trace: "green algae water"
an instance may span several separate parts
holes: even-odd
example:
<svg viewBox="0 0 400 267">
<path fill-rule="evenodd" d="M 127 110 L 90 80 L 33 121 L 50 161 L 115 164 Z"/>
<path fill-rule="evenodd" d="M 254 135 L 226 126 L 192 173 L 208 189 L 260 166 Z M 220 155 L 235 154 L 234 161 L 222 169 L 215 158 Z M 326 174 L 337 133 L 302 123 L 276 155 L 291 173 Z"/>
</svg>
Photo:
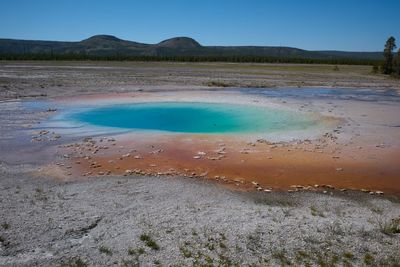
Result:
<svg viewBox="0 0 400 267">
<path fill-rule="evenodd" d="M 159 103 L 144 103 L 126 104 L 98 107 L 83 111 L 72 115 L 72 119 L 81 122 L 96 126 L 138 130 L 167 131 L 167 132 L 217 134 L 220 133 L 241 133 L 264 132 L 271 132 L 293 130 L 302 130 L 313 126 L 317 124 L 316 120 L 304 114 L 284 110 L 246 105 L 224 104 L 205 103 L 193 102 L 163 102 Z"/>
</svg>

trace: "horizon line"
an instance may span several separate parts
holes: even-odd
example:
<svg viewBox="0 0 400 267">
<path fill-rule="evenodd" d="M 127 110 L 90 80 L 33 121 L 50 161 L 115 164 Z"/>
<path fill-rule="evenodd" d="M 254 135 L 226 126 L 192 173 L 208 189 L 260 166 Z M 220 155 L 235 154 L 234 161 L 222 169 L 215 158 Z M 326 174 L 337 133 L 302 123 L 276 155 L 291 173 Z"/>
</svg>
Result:
<svg viewBox="0 0 400 267">
<path fill-rule="evenodd" d="M 222 44 L 214 45 L 209 44 L 205 45 L 198 41 L 194 38 L 189 36 L 176 36 L 165 39 L 163 39 L 157 43 L 147 43 L 139 41 L 126 39 L 125 38 L 121 38 L 115 35 L 106 33 L 102 33 L 100 34 L 95 34 L 79 40 L 63 40 L 45 39 L 47 38 L 39 39 L 16 38 L 10 37 L 0 37 L 0 39 L 4 39 L 24 41 L 34 41 L 57 42 L 69 42 L 74 43 L 83 41 L 96 36 L 107 36 L 114 37 L 123 41 L 137 42 L 138 43 L 151 45 L 155 45 L 167 40 L 177 38 L 189 38 L 199 43 L 203 47 L 280 47 L 300 49 L 301 50 L 319 52 L 324 51 L 328 51 L 335 52 L 333 51 L 347 52 L 378 53 L 384 50 L 377 50 L 373 51 L 369 50 L 351 50 L 329 49 L 317 49 L 319 50 L 308 49 L 287 45 L 257 45 L 251 44 L 229 45 L 220 45 Z"/>
</svg>

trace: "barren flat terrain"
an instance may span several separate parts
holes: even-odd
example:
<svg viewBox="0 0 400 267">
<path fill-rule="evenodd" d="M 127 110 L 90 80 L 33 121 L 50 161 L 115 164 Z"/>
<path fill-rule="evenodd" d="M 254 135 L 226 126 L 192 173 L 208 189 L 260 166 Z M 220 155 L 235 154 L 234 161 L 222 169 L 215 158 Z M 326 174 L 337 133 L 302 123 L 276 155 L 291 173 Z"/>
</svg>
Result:
<svg viewBox="0 0 400 267">
<path fill-rule="evenodd" d="M 49 97 L 108 92 L 127 92 L 148 89 L 181 89 L 223 87 L 264 87 L 268 88 L 285 87 L 307 87 L 312 86 L 333 87 L 382 88 L 400 89 L 400 84 L 398 80 L 389 78 L 383 75 L 371 74 L 372 66 L 339 66 L 339 71 L 334 71 L 334 65 L 269 64 L 225 63 L 179 63 L 157 62 L 25 62 L 2 61 L 0 65 L 1 74 L 0 78 L 1 98 L 6 99 L 25 97 L 35 97 L 45 96 Z"/>
<path fill-rule="evenodd" d="M 287 266 L 399 266 L 400 262 L 400 166 L 399 162 L 400 146 L 400 81 L 377 74 L 371 74 L 371 66 L 339 66 L 337 71 L 330 65 L 133 62 L 0 62 L 0 266 Z M 298 113 L 313 114 L 324 126 L 313 130 L 270 135 L 214 135 L 108 132 L 89 127 L 68 125 L 62 115 L 78 108 L 108 104 L 139 103 L 149 101 L 187 101 L 241 104 L 286 108 Z"/>
</svg>

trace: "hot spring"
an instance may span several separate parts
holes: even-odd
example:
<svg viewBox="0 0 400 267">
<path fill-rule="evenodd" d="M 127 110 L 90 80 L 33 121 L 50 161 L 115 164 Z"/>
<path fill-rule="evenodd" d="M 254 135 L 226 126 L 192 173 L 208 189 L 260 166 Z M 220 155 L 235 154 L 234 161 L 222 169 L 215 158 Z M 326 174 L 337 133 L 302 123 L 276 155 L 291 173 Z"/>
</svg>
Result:
<svg viewBox="0 0 400 267">
<path fill-rule="evenodd" d="M 187 102 L 153 102 L 151 103 L 137 103 L 103 106 L 86 109 L 70 114 L 68 119 L 78 122 L 95 126 L 134 130 L 137 131 L 159 131 L 181 133 L 219 134 L 240 133 L 275 132 L 284 131 L 303 130 L 314 126 L 318 124 L 318 120 L 308 115 L 301 113 L 282 109 L 262 107 L 246 105 L 215 103 Z"/>
</svg>

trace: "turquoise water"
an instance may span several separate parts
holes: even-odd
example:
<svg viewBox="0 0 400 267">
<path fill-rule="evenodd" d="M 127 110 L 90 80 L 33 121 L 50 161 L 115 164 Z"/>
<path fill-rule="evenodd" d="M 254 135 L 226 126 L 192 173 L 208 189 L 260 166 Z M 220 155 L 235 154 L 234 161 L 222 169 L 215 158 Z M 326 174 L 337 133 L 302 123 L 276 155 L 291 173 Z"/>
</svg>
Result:
<svg viewBox="0 0 400 267">
<path fill-rule="evenodd" d="M 174 132 L 187 133 L 235 133 L 270 132 L 292 130 L 301 130 L 316 125 L 317 121 L 306 115 L 290 111 L 254 106 L 224 104 L 176 102 L 163 102 L 161 103 L 149 103 L 127 104 L 100 107 L 87 110 L 71 115 L 73 120 L 97 126 L 110 127 L 125 129 L 142 130 L 150 130 Z"/>
</svg>

